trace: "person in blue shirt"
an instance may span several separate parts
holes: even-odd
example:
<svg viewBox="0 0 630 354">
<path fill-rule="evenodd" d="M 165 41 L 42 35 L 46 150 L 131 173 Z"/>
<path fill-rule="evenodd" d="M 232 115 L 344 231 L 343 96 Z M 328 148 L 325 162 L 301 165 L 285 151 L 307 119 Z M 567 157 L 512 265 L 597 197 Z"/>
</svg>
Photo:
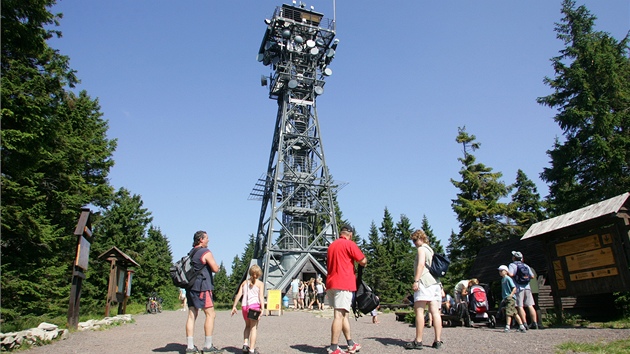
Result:
<svg viewBox="0 0 630 354">
<path fill-rule="evenodd" d="M 519 325 L 518 331 L 522 333 L 526 332 L 526 329 L 516 309 L 515 304 L 515 298 L 516 287 L 512 279 L 508 274 L 509 269 L 506 265 L 501 265 L 498 269 L 499 273 L 502 278 L 501 282 L 501 286 L 502 304 L 505 308 L 506 320 L 506 325 L 504 331 L 506 333 L 510 331 L 512 317 L 514 317 Z"/>
</svg>

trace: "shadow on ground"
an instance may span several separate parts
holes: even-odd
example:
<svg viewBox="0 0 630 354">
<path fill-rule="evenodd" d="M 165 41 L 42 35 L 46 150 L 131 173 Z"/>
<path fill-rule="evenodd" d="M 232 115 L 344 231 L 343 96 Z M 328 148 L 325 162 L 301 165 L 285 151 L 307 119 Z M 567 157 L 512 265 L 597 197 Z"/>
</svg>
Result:
<svg viewBox="0 0 630 354">
<path fill-rule="evenodd" d="M 326 348 L 322 349 L 322 347 L 317 347 L 309 345 L 301 344 L 299 345 L 291 345 L 290 347 L 302 353 L 322 353 L 323 350 L 326 350 Z"/>
<path fill-rule="evenodd" d="M 153 352 L 168 353 L 176 352 L 177 353 L 185 353 L 186 345 L 179 343 L 170 343 L 163 347 L 153 349 Z M 242 353 L 242 348 L 233 347 L 233 346 L 231 347 L 225 347 L 221 349 L 223 353 Z"/>
<path fill-rule="evenodd" d="M 371 337 L 370 337 L 366 337 L 366 339 L 372 339 L 386 346 L 391 346 L 404 347 L 404 345 L 408 342 L 403 340 L 394 338 Z"/>
<path fill-rule="evenodd" d="M 153 352 L 171 352 L 184 353 L 186 348 L 186 345 L 179 343 L 169 343 L 163 347 L 153 349 Z"/>
</svg>

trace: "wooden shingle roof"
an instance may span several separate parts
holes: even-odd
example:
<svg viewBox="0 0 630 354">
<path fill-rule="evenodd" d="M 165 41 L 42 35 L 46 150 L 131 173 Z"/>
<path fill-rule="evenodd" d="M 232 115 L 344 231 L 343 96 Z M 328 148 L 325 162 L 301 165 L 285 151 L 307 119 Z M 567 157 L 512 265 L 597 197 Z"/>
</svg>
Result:
<svg viewBox="0 0 630 354">
<path fill-rule="evenodd" d="M 533 224 L 527 231 L 522 238 L 523 240 L 557 231 L 601 218 L 610 217 L 614 217 L 629 201 L 630 191 L 620 195 L 576 210 L 562 215 Z"/>
</svg>

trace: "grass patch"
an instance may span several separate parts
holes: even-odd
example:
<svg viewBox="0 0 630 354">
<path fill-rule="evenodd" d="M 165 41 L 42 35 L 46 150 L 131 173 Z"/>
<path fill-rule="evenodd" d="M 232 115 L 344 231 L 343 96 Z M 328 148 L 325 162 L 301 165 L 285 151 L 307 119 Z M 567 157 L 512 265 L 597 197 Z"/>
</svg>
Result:
<svg viewBox="0 0 630 354">
<path fill-rule="evenodd" d="M 606 343 L 581 343 L 571 342 L 563 343 L 557 346 L 557 353 L 590 353 L 615 354 L 630 353 L 630 339 L 624 339 L 622 340 Z"/>
</svg>

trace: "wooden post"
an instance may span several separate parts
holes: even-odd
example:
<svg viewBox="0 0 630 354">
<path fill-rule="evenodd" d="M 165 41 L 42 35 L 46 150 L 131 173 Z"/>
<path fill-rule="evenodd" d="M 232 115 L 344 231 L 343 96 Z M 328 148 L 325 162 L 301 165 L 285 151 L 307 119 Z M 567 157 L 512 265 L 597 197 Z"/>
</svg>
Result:
<svg viewBox="0 0 630 354">
<path fill-rule="evenodd" d="M 73 269 L 71 291 L 70 295 L 67 322 L 68 329 L 77 329 L 79 317 L 81 291 L 83 279 L 87 278 L 83 272 L 88 269 L 89 254 L 90 246 L 93 240 L 91 228 L 90 216 L 91 212 L 89 208 L 82 208 L 78 223 L 73 234 L 77 237 L 77 247 L 75 260 L 73 264 Z"/>
<path fill-rule="evenodd" d="M 110 307 L 115 297 L 116 293 L 116 284 L 117 284 L 116 280 L 117 272 L 116 259 L 110 259 L 110 272 L 108 284 L 107 300 L 106 301 L 105 317 L 109 317 L 110 313 Z"/>
</svg>

